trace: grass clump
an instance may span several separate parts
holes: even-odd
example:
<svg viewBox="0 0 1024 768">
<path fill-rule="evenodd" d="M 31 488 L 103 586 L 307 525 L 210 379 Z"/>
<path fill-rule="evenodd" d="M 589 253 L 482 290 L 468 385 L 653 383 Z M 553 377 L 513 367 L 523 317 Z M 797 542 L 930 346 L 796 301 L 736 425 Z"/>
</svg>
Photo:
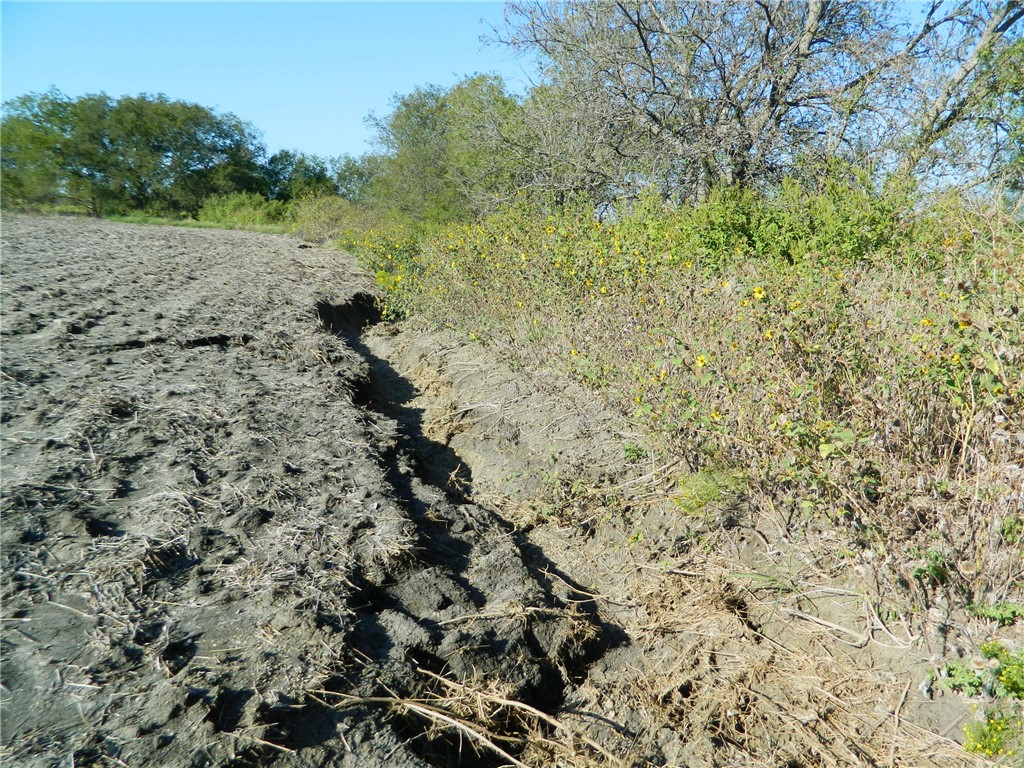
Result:
<svg viewBox="0 0 1024 768">
<path fill-rule="evenodd" d="M 678 478 L 678 486 L 672 494 L 672 502 L 687 515 L 695 515 L 701 513 L 708 505 L 721 500 L 729 494 L 740 490 L 747 484 L 743 473 L 708 468 L 698 473 Z"/>
</svg>

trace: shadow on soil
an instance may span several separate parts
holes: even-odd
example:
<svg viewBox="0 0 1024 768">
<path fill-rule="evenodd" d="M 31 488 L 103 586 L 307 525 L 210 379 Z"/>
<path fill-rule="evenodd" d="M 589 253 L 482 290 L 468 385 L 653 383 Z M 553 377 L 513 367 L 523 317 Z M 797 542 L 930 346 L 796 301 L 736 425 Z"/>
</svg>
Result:
<svg viewBox="0 0 1024 768">
<path fill-rule="evenodd" d="M 395 420 L 400 428 L 400 449 L 406 449 L 416 460 L 415 471 L 423 481 L 444 490 L 452 501 L 457 503 L 469 499 L 472 491 L 472 475 L 470 469 L 450 447 L 429 439 L 424 435 L 423 410 L 409 406 L 419 393 L 413 384 L 401 375 L 385 360 L 375 356 L 361 339 L 362 332 L 368 327 L 379 323 L 382 318 L 373 296 L 361 291 L 344 304 L 332 304 L 323 300 L 316 305 L 316 312 L 325 329 L 341 338 L 368 363 L 370 374 L 364 385 L 354 393 L 353 400 L 358 405 Z M 391 466 L 388 479 L 402 499 L 411 504 L 413 513 L 425 511 L 415 507 L 421 504 L 412 492 L 408 478 L 396 471 L 397 467 Z"/>
<path fill-rule="evenodd" d="M 326 331 L 338 336 L 367 362 L 369 374 L 353 394 L 354 403 L 397 423 L 399 431 L 395 445 L 380 458 L 386 479 L 426 539 L 425 560 L 443 566 L 479 608 L 486 605 L 488 597 L 462 576 L 471 563 L 473 545 L 462 536 L 449 534 L 445 526 L 429 525 L 431 509 L 422 492 L 422 483 L 442 490 L 451 504 L 462 509 L 468 520 L 482 514 L 473 503 L 472 469 L 451 447 L 425 436 L 424 409 L 412 406 L 421 392 L 386 360 L 374 354 L 363 340 L 363 332 L 383 319 L 373 296 L 362 291 L 340 305 L 321 300 L 314 310 Z M 491 520 L 519 550 L 521 557 L 553 602 L 560 602 L 553 596 L 560 591 L 585 614 L 597 632 L 571 659 L 560 660 L 567 679 L 550 680 L 531 696 L 530 704 L 554 714 L 564 704 L 568 688 L 582 683 L 590 666 L 609 650 L 629 642 L 622 629 L 601 619 L 592 595 L 559 568 L 518 529 L 494 510 L 485 510 Z M 485 766 L 493 764 L 493 756 L 468 754 L 461 744 L 443 739 L 424 739 L 430 729 L 410 716 L 401 720 L 398 729 L 406 737 L 423 743 L 423 756 L 433 765 Z M 367 604 L 359 621 L 360 646 L 374 656 L 390 648 L 386 630 L 380 626 L 377 613 L 389 608 L 402 608 L 389 591 L 360 584 Z M 441 673 L 446 665 L 439 659 L 416 658 L 415 665 Z"/>
</svg>

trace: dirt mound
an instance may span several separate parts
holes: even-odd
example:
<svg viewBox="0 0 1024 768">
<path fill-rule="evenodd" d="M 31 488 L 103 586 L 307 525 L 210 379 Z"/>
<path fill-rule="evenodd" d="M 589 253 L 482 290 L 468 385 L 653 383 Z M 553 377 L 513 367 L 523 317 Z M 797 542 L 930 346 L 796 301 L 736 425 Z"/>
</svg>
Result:
<svg viewBox="0 0 1024 768">
<path fill-rule="evenodd" d="M 747 765 L 964 764 L 971 762 L 946 735 L 963 718 L 963 707 L 917 690 L 931 652 L 876 620 L 864 595 L 829 584 L 809 595 L 771 520 L 749 520 L 741 496 L 717 492 L 682 510 L 673 468 L 645 463 L 639 441 L 587 394 L 555 376 L 511 370 L 482 349 L 438 332 L 379 324 L 372 284 L 346 255 L 281 237 L 217 231 L 142 227 L 76 219 L 5 216 L 3 223 L 3 743 L 5 764 L 36 767 L 74 765 L 249 766 Z M 866 625 L 852 631 L 844 611 L 866 615 Z"/>
</svg>

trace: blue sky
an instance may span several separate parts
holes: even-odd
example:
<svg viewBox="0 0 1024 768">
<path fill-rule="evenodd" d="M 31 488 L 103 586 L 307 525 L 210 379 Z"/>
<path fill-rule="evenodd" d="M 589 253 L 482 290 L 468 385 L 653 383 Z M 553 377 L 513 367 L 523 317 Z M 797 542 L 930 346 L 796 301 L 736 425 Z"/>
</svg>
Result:
<svg viewBox="0 0 1024 768">
<path fill-rule="evenodd" d="M 522 91 L 528 82 L 528 65 L 499 44 L 484 45 L 479 39 L 504 20 L 500 2 L 313 2 L 230 2 L 116 3 L 1 2 L 3 99 L 45 91 L 53 85 L 71 97 L 103 91 L 112 96 L 158 93 L 232 113 L 259 128 L 270 153 L 285 147 L 328 156 L 369 152 L 371 132 L 363 122 L 368 113 L 387 114 L 391 97 L 427 84 L 447 86 L 477 72 L 503 74 L 512 89 Z"/>
</svg>

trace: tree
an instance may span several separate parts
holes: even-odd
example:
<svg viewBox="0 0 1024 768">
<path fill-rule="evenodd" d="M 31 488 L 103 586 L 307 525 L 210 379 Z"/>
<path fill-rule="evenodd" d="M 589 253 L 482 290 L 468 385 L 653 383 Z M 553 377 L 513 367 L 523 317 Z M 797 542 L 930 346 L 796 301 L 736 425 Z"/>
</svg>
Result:
<svg viewBox="0 0 1024 768">
<path fill-rule="evenodd" d="M 366 203 L 369 197 L 372 181 L 380 171 L 382 158 L 373 154 L 367 154 L 357 158 L 350 155 L 344 155 L 338 161 L 335 167 L 335 185 L 338 194 L 353 203 Z"/>
<path fill-rule="evenodd" d="M 87 96 L 75 101 L 68 100 L 54 89 L 45 94 L 24 96 L 5 103 L 1 137 L 3 164 L 2 189 L 5 205 L 55 202 L 63 198 L 85 205 L 95 212 L 116 196 L 108 172 L 106 156 L 112 156 L 109 146 L 105 145 L 102 127 L 107 123 L 114 104 L 104 95 Z"/>
<path fill-rule="evenodd" d="M 447 92 L 444 100 L 448 134 L 447 173 L 450 183 L 460 189 L 468 209 L 474 215 L 481 215 L 510 200 L 516 191 L 530 184 L 533 175 L 524 152 L 526 127 L 523 121 L 523 112 L 519 101 L 507 92 L 503 80 L 498 76 L 476 75 L 459 82 Z"/>
<path fill-rule="evenodd" d="M 290 200 L 307 196 L 330 195 L 339 194 L 338 175 L 341 162 L 291 150 L 281 150 L 270 157 L 266 164 L 267 194 L 269 198 L 286 202 Z"/>
<path fill-rule="evenodd" d="M 982 90 L 983 98 L 979 111 L 983 117 L 979 121 L 991 131 L 993 154 L 991 164 L 997 177 L 1006 182 L 1009 188 L 1018 192 L 1024 191 L 1024 40 L 1016 40 L 1012 45 L 999 52 L 989 56 L 983 63 L 983 77 L 987 84 Z"/>
<path fill-rule="evenodd" d="M 1022 14 L 1019 1 L 933 3 L 920 26 L 910 30 L 897 16 L 894 3 L 859 0 L 757 0 L 735 3 L 646 0 L 569 0 L 563 3 L 513 2 L 506 7 L 511 31 L 505 42 L 521 50 L 539 53 L 546 65 L 543 88 L 526 101 L 526 122 L 539 140 L 536 150 L 557 173 L 546 182 L 554 188 L 600 190 L 608 198 L 652 187 L 669 197 L 700 198 L 715 184 L 755 185 L 773 182 L 807 159 L 841 156 L 853 162 L 917 170 L 926 151 L 966 122 L 979 70 L 978 63 L 1009 34 Z"/>
<path fill-rule="evenodd" d="M 447 129 L 443 89 L 435 86 L 419 87 L 409 94 L 393 99 L 393 110 L 386 118 L 370 117 L 369 122 L 376 131 L 377 141 L 384 154 L 380 173 L 373 181 L 371 195 L 376 207 L 387 207 L 405 216 L 433 221 L 445 221 L 465 217 L 466 211 L 460 192 L 447 182 L 446 164 L 448 156 Z"/>
<path fill-rule="evenodd" d="M 2 126 L 3 194 L 8 204 L 29 204 L 66 200 L 83 205 L 96 214 L 137 209 L 196 214 L 206 196 L 237 191 L 264 191 L 261 163 L 264 150 L 252 128 L 231 114 L 220 115 L 202 106 L 155 96 L 122 97 L 116 101 L 103 93 L 72 99 L 53 89 L 45 94 L 24 96 L 5 103 Z"/>
<path fill-rule="evenodd" d="M 510 197 L 524 182 L 524 166 L 515 150 L 516 125 L 521 119 L 521 106 L 505 90 L 503 81 L 499 77 L 478 75 L 467 79 L 446 90 L 436 86 L 420 87 L 411 93 L 394 99 L 392 112 L 384 118 L 371 116 L 369 122 L 375 128 L 381 153 L 369 187 L 371 200 L 376 207 L 391 208 L 407 216 L 433 222 L 469 219 L 493 208 L 495 204 Z"/>
<path fill-rule="evenodd" d="M 958 181 L 989 181 L 1019 165 L 1024 134 L 1024 42 L 1020 23 L 1024 15 L 1024 6 L 1017 1 L 996 3 L 963 2 L 948 10 L 943 2 L 932 2 L 927 9 L 920 34 L 923 46 L 912 54 L 918 72 L 931 72 L 931 77 L 915 77 L 914 101 L 908 113 L 920 116 L 909 125 L 899 172 L 953 176 Z M 937 56 L 932 52 L 942 45 L 948 50 L 946 56 Z"/>
</svg>

